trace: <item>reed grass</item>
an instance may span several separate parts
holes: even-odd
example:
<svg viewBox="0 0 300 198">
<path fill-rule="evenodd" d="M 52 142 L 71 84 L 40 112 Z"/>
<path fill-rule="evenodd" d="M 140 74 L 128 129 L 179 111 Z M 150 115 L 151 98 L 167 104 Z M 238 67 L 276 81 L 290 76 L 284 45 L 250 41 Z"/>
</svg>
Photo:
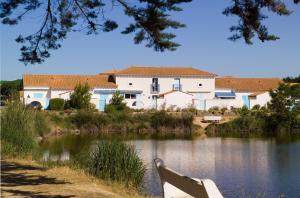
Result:
<svg viewBox="0 0 300 198">
<path fill-rule="evenodd" d="M 17 101 L 10 101 L 7 105 L 5 110 L 1 111 L 1 146 L 2 154 L 6 155 L 19 156 L 31 154 L 37 146 L 36 136 L 42 136 L 50 130 L 44 117 L 39 111 L 27 108 L 21 102 Z"/>
<path fill-rule="evenodd" d="M 86 160 L 82 160 L 85 158 L 81 158 L 79 164 L 83 165 L 84 169 L 92 175 L 105 180 L 115 181 L 119 183 L 125 184 L 127 186 L 133 187 L 139 190 L 142 189 L 142 183 L 144 175 L 146 170 L 145 166 L 142 161 L 138 156 L 133 146 L 125 144 L 127 143 L 114 140 L 113 141 L 105 140 L 100 140 L 95 146 L 89 155 L 88 155 Z"/>
</svg>

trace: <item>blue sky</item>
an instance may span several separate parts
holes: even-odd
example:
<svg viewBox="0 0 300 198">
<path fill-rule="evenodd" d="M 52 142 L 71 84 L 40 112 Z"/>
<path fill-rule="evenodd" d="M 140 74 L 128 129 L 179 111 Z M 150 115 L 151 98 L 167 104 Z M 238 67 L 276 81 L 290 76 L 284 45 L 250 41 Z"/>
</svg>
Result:
<svg viewBox="0 0 300 198">
<path fill-rule="evenodd" d="M 112 68 L 119 69 L 132 65 L 153 66 L 190 66 L 222 75 L 228 75 L 246 77 L 276 77 L 295 76 L 300 74 L 300 6 L 288 5 L 294 12 L 290 17 L 283 17 L 272 15 L 263 22 L 269 27 L 269 32 L 279 35 L 281 39 L 275 42 L 262 43 L 256 40 L 253 45 L 247 45 L 242 41 L 232 42 L 226 39 L 232 34 L 228 31 L 230 26 L 236 24 L 236 18 L 222 15 L 222 11 L 231 1 L 225 1 L 195 0 L 194 2 L 183 6 L 184 11 L 173 16 L 175 18 L 186 24 L 186 28 L 174 31 L 177 35 L 176 39 L 182 46 L 174 52 L 156 52 L 152 49 L 133 43 L 132 36 L 119 34 L 129 21 L 122 13 L 117 7 L 109 14 L 120 23 L 120 27 L 112 33 L 102 33 L 88 36 L 83 33 L 71 33 L 63 43 L 62 48 L 52 52 L 51 57 L 42 64 L 26 66 L 18 61 L 20 45 L 15 42 L 15 38 L 21 33 L 25 35 L 37 31 L 41 19 L 36 16 L 30 16 L 18 26 L 1 26 L 1 80 L 9 80 L 19 78 L 25 73 L 40 74 L 95 74 Z"/>
</svg>

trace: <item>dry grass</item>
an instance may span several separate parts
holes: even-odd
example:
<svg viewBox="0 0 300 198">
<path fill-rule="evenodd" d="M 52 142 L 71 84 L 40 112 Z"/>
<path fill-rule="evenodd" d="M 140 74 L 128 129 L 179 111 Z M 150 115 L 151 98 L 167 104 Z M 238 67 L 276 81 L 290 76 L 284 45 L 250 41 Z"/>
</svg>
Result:
<svg viewBox="0 0 300 198">
<path fill-rule="evenodd" d="M 126 188 L 118 184 L 106 182 L 87 175 L 82 171 L 70 169 L 69 167 L 61 167 L 47 168 L 37 164 L 38 163 L 28 160 L 10 159 L 1 160 L 1 196 L 6 197 L 60 197 L 64 198 L 75 197 L 100 197 L 107 198 L 130 197 L 137 198 L 142 197 L 136 192 Z"/>
</svg>

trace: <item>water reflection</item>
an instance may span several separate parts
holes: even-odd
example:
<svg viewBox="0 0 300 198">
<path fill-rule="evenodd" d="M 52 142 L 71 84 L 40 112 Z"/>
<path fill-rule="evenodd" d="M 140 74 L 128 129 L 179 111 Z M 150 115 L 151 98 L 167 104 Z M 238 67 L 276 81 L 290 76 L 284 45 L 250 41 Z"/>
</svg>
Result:
<svg viewBox="0 0 300 198">
<path fill-rule="evenodd" d="M 300 197 L 300 174 L 297 167 L 300 165 L 300 143 L 293 143 L 281 145 L 272 140 L 262 140 L 252 139 L 248 140 L 225 138 L 227 139 L 217 138 L 208 138 L 203 140 L 188 141 L 180 140 L 157 141 L 149 140 L 139 140 L 130 142 L 135 145 L 141 157 L 148 165 L 148 170 L 145 183 L 146 190 L 155 195 L 160 195 L 160 186 L 158 177 L 152 162 L 153 159 L 157 157 L 162 158 L 168 166 L 190 177 L 207 178 L 213 179 L 226 197 L 240 197 L 244 194 L 254 196 L 262 194 L 266 197 L 277 197 L 281 194 L 285 194 L 288 197 Z M 287 153 L 294 153 L 293 157 Z"/>
<path fill-rule="evenodd" d="M 160 195 L 161 191 L 160 187 L 159 178 L 152 160 L 158 157 L 163 159 L 167 166 L 188 176 L 192 177 L 213 179 L 221 190 L 225 197 L 240 197 L 243 195 L 254 197 L 262 193 L 266 197 L 277 197 L 282 194 L 288 197 L 300 197 L 300 142 L 293 142 L 286 144 L 280 144 L 274 140 L 222 138 L 208 138 L 196 140 L 132 140 L 127 143 L 133 144 L 136 148 L 139 155 L 147 165 L 147 173 L 145 177 L 144 184 L 147 192 L 153 195 Z M 93 144 L 94 138 L 87 139 L 83 137 L 73 137 L 66 140 L 60 140 L 54 143 L 56 152 L 52 152 L 53 144 L 49 144 L 43 148 L 47 151 L 44 155 L 45 159 L 63 160 L 67 160 L 74 155 L 79 152 L 89 148 Z"/>
</svg>

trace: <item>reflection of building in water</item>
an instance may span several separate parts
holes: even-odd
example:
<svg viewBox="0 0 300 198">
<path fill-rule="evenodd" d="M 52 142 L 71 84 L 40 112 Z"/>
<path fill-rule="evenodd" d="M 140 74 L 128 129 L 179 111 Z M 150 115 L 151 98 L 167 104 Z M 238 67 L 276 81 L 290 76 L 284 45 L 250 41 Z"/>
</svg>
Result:
<svg viewBox="0 0 300 198">
<path fill-rule="evenodd" d="M 43 155 L 42 160 L 45 161 L 59 161 L 63 162 L 64 161 L 68 161 L 70 159 L 70 155 L 69 151 L 65 150 L 62 150 L 64 151 L 60 154 L 52 154 L 48 151 L 50 150 L 48 150 L 44 152 Z"/>
</svg>

